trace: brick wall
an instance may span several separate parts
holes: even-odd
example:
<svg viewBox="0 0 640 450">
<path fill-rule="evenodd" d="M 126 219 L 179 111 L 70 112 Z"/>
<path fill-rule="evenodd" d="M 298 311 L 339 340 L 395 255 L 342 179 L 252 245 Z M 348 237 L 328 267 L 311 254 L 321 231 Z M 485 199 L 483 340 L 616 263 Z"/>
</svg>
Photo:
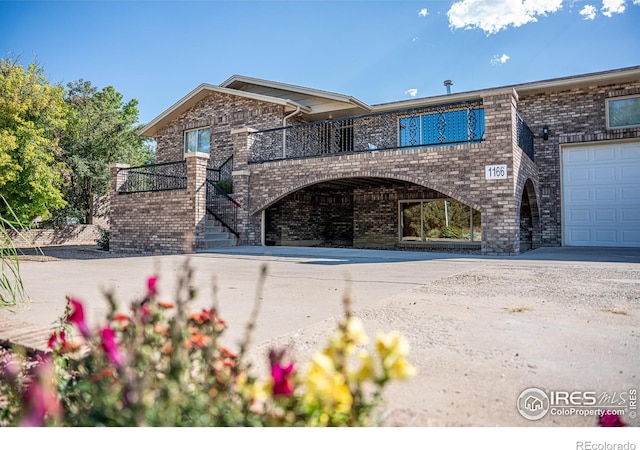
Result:
<svg viewBox="0 0 640 450">
<path fill-rule="evenodd" d="M 110 218 L 110 252 L 139 252 L 160 254 L 183 253 L 191 253 L 200 245 L 204 235 L 206 189 L 204 183 L 208 159 L 208 155 L 190 154 L 187 158 L 187 188 L 167 191 L 120 194 L 119 190 L 124 180 L 123 174 L 117 175 L 118 169 L 127 166 L 115 165 L 111 167 Z"/>
<path fill-rule="evenodd" d="M 156 150 L 158 162 L 169 162 L 182 160 L 184 156 L 184 131 L 195 128 L 204 127 L 211 127 L 211 155 L 209 166 L 213 168 L 219 167 L 232 153 L 232 130 L 243 127 L 252 127 L 258 129 L 267 129 L 282 126 L 282 119 L 284 115 L 283 107 L 273 104 L 221 93 L 212 93 L 204 99 L 160 130 L 156 138 L 157 146 Z"/>
<path fill-rule="evenodd" d="M 605 99 L 640 93 L 640 80 L 634 83 L 622 85 L 593 86 L 555 92 L 542 93 L 521 97 L 518 108 L 523 118 L 535 134 L 535 161 L 538 168 L 538 178 L 539 182 L 538 197 L 540 213 L 541 246 L 560 246 L 562 242 L 561 179 L 560 150 L 563 144 L 587 142 L 601 142 L 629 138 L 640 138 L 640 131 L 636 129 L 612 131 L 606 129 Z M 541 138 L 543 125 L 549 125 L 550 135 L 546 142 Z"/>
<path fill-rule="evenodd" d="M 260 212 L 295 191 L 317 183 L 334 179 L 364 177 L 394 179 L 437 191 L 471 206 L 481 212 L 483 233 L 482 252 L 489 254 L 519 254 L 519 206 L 524 180 L 535 176 L 535 164 L 521 163 L 514 173 L 514 153 L 519 155 L 521 151 L 514 143 L 517 97 L 513 90 L 506 89 L 489 94 L 483 99 L 485 111 L 486 141 L 479 143 L 425 148 L 358 153 L 331 157 L 279 161 L 245 165 L 251 174 L 245 175 L 248 193 L 244 206 L 247 210 L 246 226 L 253 238 L 246 234 L 241 239 L 242 244 L 259 245 Z M 381 245 L 397 239 L 397 199 L 387 200 L 376 199 L 361 208 L 372 209 L 379 215 L 378 220 L 358 222 L 359 205 L 354 199 L 354 244 Z M 507 180 L 485 180 L 485 164 L 507 164 L 509 171 Z M 250 135 L 246 131 L 236 134 L 234 162 L 246 161 L 246 149 L 242 147 L 249 145 Z M 239 181 L 234 180 L 234 186 L 239 186 Z"/>
<path fill-rule="evenodd" d="M 351 245 L 353 241 L 353 208 L 352 191 L 343 189 L 333 189 L 318 187 L 311 187 L 296 192 L 267 209 L 265 216 L 265 244 L 270 245 L 285 245 L 289 244 L 304 245 L 317 245 L 330 243 L 336 245 Z"/>
<path fill-rule="evenodd" d="M 48 245 L 96 245 L 96 241 L 101 236 L 97 225 L 86 225 L 80 224 L 78 225 L 68 225 L 57 228 L 39 228 L 27 230 L 19 233 L 9 232 L 9 236 L 12 238 L 14 247 L 50 246 Z"/>
</svg>

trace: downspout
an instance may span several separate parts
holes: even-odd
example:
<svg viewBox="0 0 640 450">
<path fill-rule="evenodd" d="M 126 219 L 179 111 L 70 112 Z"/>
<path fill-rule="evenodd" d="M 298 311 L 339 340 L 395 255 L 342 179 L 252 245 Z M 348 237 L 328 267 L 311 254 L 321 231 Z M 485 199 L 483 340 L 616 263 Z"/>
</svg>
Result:
<svg viewBox="0 0 640 450">
<path fill-rule="evenodd" d="M 293 117 L 301 112 L 301 108 L 302 107 L 298 106 L 295 111 L 288 115 L 283 118 L 283 127 L 284 129 L 287 125 L 287 119 Z M 287 130 L 283 129 L 283 145 L 282 154 L 283 158 L 286 158 L 286 131 Z"/>
</svg>

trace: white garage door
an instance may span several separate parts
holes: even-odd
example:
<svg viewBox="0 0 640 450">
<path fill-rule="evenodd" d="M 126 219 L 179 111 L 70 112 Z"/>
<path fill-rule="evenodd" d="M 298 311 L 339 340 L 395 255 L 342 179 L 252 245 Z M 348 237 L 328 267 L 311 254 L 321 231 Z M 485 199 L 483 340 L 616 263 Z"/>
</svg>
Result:
<svg viewBox="0 0 640 450">
<path fill-rule="evenodd" d="M 622 144 L 573 147 L 562 149 L 563 220 L 564 246 L 591 246 L 640 247 L 640 142 Z"/>
</svg>

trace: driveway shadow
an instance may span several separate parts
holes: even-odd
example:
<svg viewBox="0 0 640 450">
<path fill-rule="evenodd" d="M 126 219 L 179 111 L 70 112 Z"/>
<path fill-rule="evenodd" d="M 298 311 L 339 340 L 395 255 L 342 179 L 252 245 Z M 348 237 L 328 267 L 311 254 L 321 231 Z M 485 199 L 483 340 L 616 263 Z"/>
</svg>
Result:
<svg viewBox="0 0 640 450">
<path fill-rule="evenodd" d="M 20 261 L 37 261 L 41 262 L 61 260 L 83 260 L 106 259 L 140 256 L 150 256 L 150 254 L 135 253 L 137 254 L 115 253 L 102 250 L 95 245 L 60 245 L 36 247 L 20 247 L 16 248 L 16 252 Z"/>
</svg>

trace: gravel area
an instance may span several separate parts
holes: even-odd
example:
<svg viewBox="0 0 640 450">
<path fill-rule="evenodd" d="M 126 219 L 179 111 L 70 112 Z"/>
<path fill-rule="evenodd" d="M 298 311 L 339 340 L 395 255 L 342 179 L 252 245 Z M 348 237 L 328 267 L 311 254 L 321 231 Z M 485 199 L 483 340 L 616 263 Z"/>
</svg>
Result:
<svg viewBox="0 0 640 450">
<path fill-rule="evenodd" d="M 590 416 L 547 416 L 538 421 L 525 420 L 516 410 L 516 399 L 524 389 L 535 387 L 545 390 L 593 390 L 599 394 L 626 391 L 640 388 L 640 267 L 585 267 L 578 265 L 549 263 L 525 264 L 514 261 L 491 263 L 470 271 L 438 280 L 386 300 L 377 307 L 355 311 L 370 332 L 398 330 L 410 340 L 411 358 L 420 371 L 416 379 L 390 386 L 382 418 L 385 426 L 596 426 L 597 418 Z M 259 361 L 269 347 L 287 347 L 297 360 L 304 360 L 325 341 L 336 321 L 330 321 L 275 340 L 262 348 Z M 625 422 L 638 427 L 640 420 L 626 417 Z"/>
</svg>

